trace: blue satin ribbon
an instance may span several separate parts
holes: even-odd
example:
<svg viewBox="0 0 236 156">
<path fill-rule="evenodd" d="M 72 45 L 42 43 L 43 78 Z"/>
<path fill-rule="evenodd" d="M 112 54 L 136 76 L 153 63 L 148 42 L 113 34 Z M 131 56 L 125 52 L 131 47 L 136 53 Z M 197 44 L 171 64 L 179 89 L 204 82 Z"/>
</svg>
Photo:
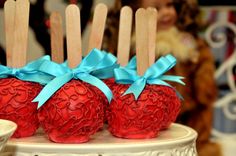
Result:
<svg viewBox="0 0 236 156">
<path fill-rule="evenodd" d="M 137 61 L 136 56 L 133 56 L 125 67 L 126 68 L 136 70 L 137 68 Z"/>
<path fill-rule="evenodd" d="M 109 78 L 113 76 L 113 69 L 118 66 L 116 62 L 117 62 L 117 59 L 111 54 L 101 51 L 97 49 L 93 49 L 81 62 L 76 68 L 72 69 L 64 65 L 60 65 L 50 61 L 46 62 L 40 66 L 40 71 L 50 74 L 54 75 L 56 78 L 54 79 L 46 85 L 40 93 L 33 101 L 34 102 L 38 102 L 38 108 L 42 106 L 54 93 L 66 83 L 70 81 L 72 79 L 79 79 L 92 85 L 97 87 L 98 88 L 104 93 L 108 100 L 110 102 L 113 96 L 111 90 L 98 78 Z M 101 71 L 104 75 L 100 74 Z M 106 68 L 108 72 L 104 72 L 106 71 Z"/>
<path fill-rule="evenodd" d="M 10 76 L 15 77 L 21 80 L 26 81 L 36 82 L 42 84 L 42 85 L 46 84 L 54 78 L 52 75 L 42 72 L 38 70 L 41 65 L 42 64 L 50 60 L 50 58 L 49 56 L 45 56 L 38 59 L 29 63 L 25 66 L 21 68 L 11 68 L 6 66 L 0 65 L 0 78 L 6 78 Z"/>
<path fill-rule="evenodd" d="M 104 52 L 106 51 L 100 51 L 105 55 L 102 62 L 101 60 L 100 62 L 91 73 L 91 75 L 92 75 L 100 79 L 106 79 L 114 77 L 114 70 L 115 68 L 119 68 L 120 67 L 118 63 L 117 65 L 117 58 L 113 55 L 110 53 Z"/>
<path fill-rule="evenodd" d="M 117 83 L 126 84 L 133 84 L 125 91 L 124 95 L 132 93 L 133 94 L 134 94 L 136 101 L 145 87 L 146 84 L 152 84 L 163 85 L 171 87 L 173 87 L 164 81 L 170 81 L 179 83 L 183 85 L 185 85 L 183 81 L 182 82 L 183 77 L 180 76 L 164 75 L 163 74 L 170 70 L 172 67 L 176 65 L 176 58 L 169 54 L 157 60 L 151 67 L 147 69 L 143 76 L 139 76 L 135 70 L 124 68 L 120 68 L 114 69 L 114 73 L 115 77 Z"/>
</svg>

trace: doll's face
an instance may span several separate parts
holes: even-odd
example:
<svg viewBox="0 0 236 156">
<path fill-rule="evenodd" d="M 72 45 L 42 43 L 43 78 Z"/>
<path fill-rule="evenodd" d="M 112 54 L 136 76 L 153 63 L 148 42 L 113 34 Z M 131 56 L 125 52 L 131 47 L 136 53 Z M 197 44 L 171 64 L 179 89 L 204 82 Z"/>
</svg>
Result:
<svg viewBox="0 0 236 156">
<path fill-rule="evenodd" d="M 152 6 L 150 7 L 155 7 L 158 11 L 158 17 L 157 30 L 164 30 L 168 29 L 173 26 L 175 25 L 177 17 L 176 11 L 173 4 L 173 0 L 142 0 L 142 7 L 146 8 Z"/>
</svg>

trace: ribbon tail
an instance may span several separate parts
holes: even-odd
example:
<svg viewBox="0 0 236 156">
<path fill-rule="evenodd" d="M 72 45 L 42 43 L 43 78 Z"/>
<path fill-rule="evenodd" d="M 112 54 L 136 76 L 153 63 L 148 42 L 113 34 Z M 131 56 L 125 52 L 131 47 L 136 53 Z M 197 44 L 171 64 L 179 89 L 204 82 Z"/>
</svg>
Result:
<svg viewBox="0 0 236 156">
<path fill-rule="evenodd" d="M 184 100 L 183 96 L 174 88 L 175 91 L 177 96 L 180 98 L 178 99 Z"/>
<path fill-rule="evenodd" d="M 148 80 L 147 83 L 150 84 L 162 85 L 170 87 L 174 89 L 177 96 L 182 100 L 184 99 L 180 93 L 173 87 L 171 85 L 160 79 L 155 79 L 157 80 Z"/>
<path fill-rule="evenodd" d="M 54 93 L 66 83 L 70 81 L 73 77 L 73 74 L 72 73 L 68 73 L 62 76 L 60 76 L 54 79 L 46 85 L 36 98 L 35 99 L 34 98 L 32 102 L 38 102 L 38 108 L 40 108 Z"/>
<path fill-rule="evenodd" d="M 160 79 L 155 79 L 153 80 L 147 80 L 147 83 L 150 84 L 162 85 L 167 86 L 173 88 L 171 85 Z"/>
<path fill-rule="evenodd" d="M 161 80 L 172 81 L 172 82 L 176 82 L 180 84 L 185 85 L 185 83 L 181 80 L 185 78 L 181 76 L 164 75 L 160 77 Z"/>
<path fill-rule="evenodd" d="M 104 93 L 107 98 L 109 102 L 110 103 L 113 97 L 112 91 L 106 86 L 104 82 L 103 82 L 99 79 L 91 75 L 87 74 L 83 75 L 78 75 L 77 77 L 81 80 L 90 84 L 98 88 Z"/>
<path fill-rule="evenodd" d="M 143 79 L 139 79 L 133 83 L 123 95 L 129 94 L 132 93 L 134 95 L 135 99 L 136 100 L 137 100 L 139 96 L 142 92 L 145 87 L 146 83 L 146 81 L 142 78 Z"/>
</svg>

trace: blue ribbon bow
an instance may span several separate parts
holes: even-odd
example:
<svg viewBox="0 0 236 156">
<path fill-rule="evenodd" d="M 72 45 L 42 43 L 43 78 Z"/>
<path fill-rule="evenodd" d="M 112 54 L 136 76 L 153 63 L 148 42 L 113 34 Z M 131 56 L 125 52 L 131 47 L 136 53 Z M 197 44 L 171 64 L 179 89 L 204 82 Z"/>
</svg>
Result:
<svg viewBox="0 0 236 156">
<path fill-rule="evenodd" d="M 44 63 L 40 68 L 41 71 L 54 75 L 56 78 L 54 79 L 46 85 L 40 93 L 33 101 L 34 102 L 39 102 L 38 104 L 38 108 L 42 106 L 54 93 L 66 83 L 70 81 L 72 79 L 79 79 L 92 85 L 97 87 L 98 88 L 104 93 L 108 100 L 110 102 L 113 96 L 111 90 L 99 79 L 96 77 L 103 78 L 108 78 L 113 76 L 113 69 L 118 66 L 116 62 L 117 62 L 116 57 L 115 57 L 111 54 L 95 49 L 93 49 L 81 62 L 76 68 L 72 69 L 64 65 L 60 65 L 50 61 Z M 106 70 L 107 68 L 107 72 L 105 72 Z M 104 75 L 100 74 L 103 73 Z"/>
<path fill-rule="evenodd" d="M 43 64 L 45 62 L 50 60 L 50 58 L 49 56 L 45 56 L 38 59 L 29 63 L 25 66 L 21 68 L 11 68 L 6 66 L 0 65 L 0 78 L 6 78 L 10 76 L 16 77 L 17 78 L 21 80 L 35 82 L 39 83 L 43 85 L 46 84 L 53 79 L 53 76 L 50 75 L 46 73 L 42 72 L 38 70 L 42 63 Z"/>
<path fill-rule="evenodd" d="M 133 56 L 125 67 L 126 68 L 136 70 L 137 68 L 137 61 L 136 56 Z"/>
<path fill-rule="evenodd" d="M 117 64 L 117 58 L 113 55 L 110 53 L 108 53 L 104 51 L 99 51 L 102 52 L 104 56 L 103 60 L 99 62 L 100 63 L 96 65 L 94 69 L 91 73 L 91 75 L 92 75 L 100 79 L 106 79 L 114 77 L 114 69 L 119 67 L 119 64 Z M 99 50 L 95 49 L 93 50 L 97 51 Z"/>
<path fill-rule="evenodd" d="M 135 70 L 124 68 L 120 68 L 114 69 L 114 73 L 115 77 L 117 83 L 126 84 L 133 84 L 125 91 L 124 95 L 132 93 L 133 94 L 134 94 L 136 101 L 143 90 L 146 84 L 152 84 L 163 85 L 171 87 L 173 87 L 164 81 L 170 81 L 179 83 L 183 85 L 185 85 L 183 81 L 182 82 L 183 77 L 180 76 L 164 75 L 163 74 L 170 70 L 176 63 L 176 59 L 170 54 L 160 58 L 150 67 L 146 71 L 143 76 L 139 76 Z"/>
</svg>

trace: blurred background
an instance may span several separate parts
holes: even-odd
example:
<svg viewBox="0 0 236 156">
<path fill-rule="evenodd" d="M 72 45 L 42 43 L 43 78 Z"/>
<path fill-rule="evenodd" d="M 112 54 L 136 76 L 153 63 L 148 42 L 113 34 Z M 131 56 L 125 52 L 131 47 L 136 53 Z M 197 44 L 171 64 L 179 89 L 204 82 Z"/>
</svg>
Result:
<svg viewBox="0 0 236 156">
<path fill-rule="evenodd" d="M 219 95 L 218 100 L 215 105 L 214 118 L 212 134 L 212 139 L 213 139 L 221 143 L 224 151 L 224 155 L 228 156 L 235 155 L 236 151 L 236 91 L 235 87 L 236 77 L 236 57 L 234 58 L 233 65 L 227 68 L 227 62 L 235 53 L 235 41 L 236 26 L 233 26 L 236 22 L 236 0 L 197 0 L 200 6 L 202 19 L 205 21 L 206 25 L 204 29 L 199 34 L 206 39 L 212 50 L 215 60 L 215 65 L 218 70 L 215 76 L 219 90 Z M 36 59 L 45 54 L 50 54 L 50 36 L 49 31 L 50 25 L 49 20 L 49 16 L 52 11 L 57 11 L 64 17 L 64 12 L 67 5 L 72 3 L 80 5 L 81 13 L 81 26 L 83 34 L 83 52 L 87 46 L 89 30 L 90 30 L 91 18 L 94 6 L 98 3 L 105 3 L 110 8 L 113 6 L 114 0 L 40 0 L 30 0 L 31 4 L 30 17 L 30 26 L 28 48 L 29 55 L 28 56 L 28 61 Z M 1 64 L 5 64 L 5 43 L 3 11 L 3 7 L 5 0 L 0 0 L 0 60 Z M 229 29 L 229 23 L 233 25 L 232 29 Z M 225 67 L 220 67 L 225 63 Z M 213 28 L 215 30 L 210 33 Z M 231 80 L 229 83 L 229 76 Z M 231 30 L 235 29 L 235 32 Z"/>
</svg>

